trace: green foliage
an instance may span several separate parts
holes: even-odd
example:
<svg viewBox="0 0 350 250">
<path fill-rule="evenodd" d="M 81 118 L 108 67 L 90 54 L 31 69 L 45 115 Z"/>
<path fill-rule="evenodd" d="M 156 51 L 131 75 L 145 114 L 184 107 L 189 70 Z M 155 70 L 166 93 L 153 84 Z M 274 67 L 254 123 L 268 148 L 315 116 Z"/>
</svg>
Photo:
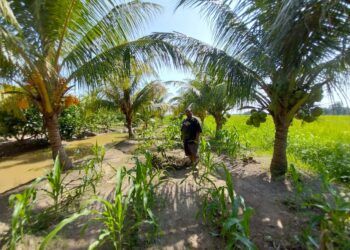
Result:
<svg viewBox="0 0 350 250">
<path fill-rule="evenodd" d="M 67 175 L 62 177 L 62 173 L 60 161 L 56 158 L 52 171 L 46 176 L 38 179 L 28 188 L 21 193 L 10 196 L 9 201 L 10 205 L 13 209 L 11 220 L 11 231 L 9 236 L 6 240 L 9 244 L 9 249 L 15 249 L 16 243 L 22 237 L 24 233 L 32 232 L 36 232 L 46 228 L 56 222 L 62 216 L 61 212 L 64 208 L 69 215 L 68 209 L 73 202 L 79 202 L 78 198 L 81 197 L 86 190 L 88 186 L 92 187 L 94 193 L 97 182 L 102 178 L 102 172 L 96 170 L 96 163 L 101 167 L 105 152 L 104 148 L 96 145 L 91 149 L 94 157 L 91 159 L 82 163 L 79 168 L 84 171 L 83 177 L 76 180 L 73 188 L 69 187 L 70 183 L 66 183 L 64 180 Z M 43 210 L 34 211 L 36 202 L 37 184 L 42 180 L 47 180 L 50 189 L 43 189 L 47 197 L 53 199 L 53 205 Z M 57 226 L 62 228 L 71 219 L 66 219 Z M 54 236 L 47 235 L 50 239 Z M 44 243 L 45 246 L 47 244 L 46 239 Z M 76 213 L 73 217 L 77 217 Z M 77 183 L 78 180 L 82 181 Z"/>
<path fill-rule="evenodd" d="M 228 170 L 225 165 L 221 165 L 225 173 L 225 185 L 218 187 L 212 182 L 212 187 L 205 189 L 204 199 L 200 214 L 206 223 L 210 223 L 216 226 L 220 229 L 220 233 L 226 240 L 226 249 L 257 249 L 255 245 L 249 240 L 249 222 L 253 212 L 253 209 L 245 205 L 243 198 L 234 193 L 233 184 L 231 173 Z"/>
<path fill-rule="evenodd" d="M 62 197 L 63 189 L 63 184 L 64 178 L 61 178 L 61 170 L 62 172 L 61 164 L 59 159 L 59 155 L 57 155 L 54 164 L 52 171 L 48 174 L 47 179 L 50 189 L 45 191 L 53 200 L 54 204 L 54 208 L 55 212 L 57 212 L 59 203 L 59 198 Z"/>
<path fill-rule="evenodd" d="M 100 232 L 98 239 L 89 246 L 89 249 L 95 249 L 102 244 L 107 240 L 111 241 L 115 249 L 119 250 L 123 249 L 124 244 L 127 237 L 129 232 L 125 224 L 133 188 L 131 188 L 125 198 L 122 192 L 122 186 L 123 180 L 127 173 L 125 169 L 118 169 L 116 173 L 116 187 L 113 202 L 100 198 L 95 199 L 103 205 L 102 211 L 94 210 L 93 213 L 97 215 L 96 220 L 102 222 L 103 228 Z"/>
<path fill-rule="evenodd" d="M 194 113 L 202 119 L 204 119 L 207 113 L 213 116 L 215 119 L 218 131 L 221 130 L 223 124 L 225 123 L 226 119 L 225 117 L 228 111 L 234 107 L 238 102 L 238 98 L 234 95 L 227 91 L 228 86 L 228 82 L 217 82 L 215 75 L 197 74 L 196 79 L 192 80 L 188 82 L 184 92 L 179 96 L 172 100 L 177 102 L 177 109 L 182 113 L 186 108 L 190 106 Z"/>
<path fill-rule="evenodd" d="M 233 158 L 237 158 L 240 153 L 241 153 L 242 149 L 242 147 L 240 141 L 239 135 L 236 129 L 233 126 L 232 130 L 226 130 L 226 129 L 219 131 L 216 132 L 214 137 L 210 140 L 214 150 L 220 154 L 225 154 Z"/>
<path fill-rule="evenodd" d="M 102 167 L 103 161 L 105 154 L 105 148 L 102 146 L 100 146 L 96 143 L 92 148 L 91 150 L 93 154 L 93 158 L 83 162 L 79 167 L 79 174 L 83 171 L 84 174 L 82 178 L 82 183 L 75 189 L 75 193 L 74 197 L 80 196 L 81 195 L 86 191 L 87 187 L 91 187 L 93 191 L 94 194 L 96 194 L 96 186 L 100 181 L 102 178 Z"/>
<path fill-rule="evenodd" d="M 100 100 L 91 100 L 87 98 L 83 98 L 83 102 L 77 105 L 73 105 L 63 110 L 59 118 L 59 122 L 60 132 L 62 139 L 70 139 L 84 135 L 85 132 L 107 132 L 119 121 L 120 117 L 117 111 L 103 106 L 92 103 L 83 103 L 85 102 L 97 102 Z"/>
<path fill-rule="evenodd" d="M 346 0 L 340 0 L 331 4 L 327 1 L 259 1 L 251 0 L 239 1 L 234 4 L 232 0 L 216 1 L 190 0 L 180 0 L 178 7 L 184 6 L 196 8 L 209 20 L 213 27 L 214 39 L 217 43 L 213 46 L 205 44 L 198 40 L 179 33 L 157 33 L 152 36 L 162 39 L 179 47 L 202 73 L 212 76 L 215 82 L 228 82 L 227 92 L 232 96 L 237 95 L 242 103 L 255 103 L 257 109 L 268 112 L 274 119 L 275 131 L 281 136 L 276 136 L 273 160 L 270 167 L 273 180 L 285 175 L 288 166 L 286 158 L 286 149 L 278 145 L 286 145 L 289 126 L 298 112 L 306 109 L 310 112 L 300 117 L 308 122 L 314 121 L 321 111 L 317 108 L 317 103 L 322 99 L 323 89 L 335 93 L 346 94 L 345 76 L 350 70 L 350 50 L 349 39 L 350 29 L 347 20 L 350 7 Z M 259 127 L 264 118 L 254 114 L 246 123 Z"/>
<path fill-rule="evenodd" d="M 11 221 L 11 229 L 9 241 L 9 250 L 16 250 L 16 243 L 24 236 L 24 231 L 32 221 L 32 215 L 33 205 L 35 201 L 36 197 L 36 186 L 37 182 L 35 182 L 30 187 L 26 189 L 21 193 L 16 194 L 10 196 L 9 201 L 10 206 L 13 210 Z"/>
<path fill-rule="evenodd" d="M 43 126 L 43 122 L 42 117 L 38 110 L 34 107 L 31 107 L 22 111 L 21 112 L 23 117 L 19 117 L 10 112 L 4 111 L 0 111 L 0 136 L 5 137 L 13 137 L 17 140 L 23 140 L 27 136 L 36 138 L 40 136 L 44 135 L 45 132 Z"/>
<path fill-rule="evenodd" d="M 14 137 L 18 140 L 20 140 L 22 136 L 21 135 L 25 126 L 26 122 L 6 112 L 0 112 L 0 136 L 4 137 L 5 138 L 10 137 Z"/>
<path fill-rule="evenodd" d="M 304 123 L 298 120 L 294 120 L 290 128 L 289 133 L 287 150 L 288 156 L 292 161 L 299 161 L 303 162 L 306 168 L 316 171 L 326 170 L 330 175 L 341 182 L 348 183 L 350 174 L 349 150 L 350 138 L 350 132 L 349 128 L 350 116 L 320 116 L 317 122 L 311 123 Z M 241 148 L 245 150 L 247 149 L 252 150 L 258 154 L 271 154 L 273 148 L 274 132 L 273 120 L 268 116 L 266 122 L 258 128 L 252 126 L 248 126 L 244 123 L 248 116 L 241 115 L 239 116 L 231 116 L 228 120 L 223 129 L 232 133 L 237 133 L 237 138 Z M 215 127 L 215 123 L 213 117 L 207 117 L 204 126 L 204 134 L 213 134 Z M 224 145 L 229 145 L 233 143 L 221 144 Z M 210 144 L 214 147 L 213 142 Z"/>
<path fill-rule="evenodd" d="M 181 141 L 180 136 L 181 138 L 181 131 L 180 133 L 181 127 L 181 120 L 182 119 L 174 117 L 176 118 L 171 119 L 164 130 L 163 137 L 164 135 L 164 148 L 167 149 L 176 148 L 174 147 L 178 146 L 179 141 Z"/>
<path fill-rule="evenodd" d="M 146 162 L 142 163 L 139 159 L 136 159 L 136 168 L 128 171 L 124 168 L 120 168 L 116 170 L 116 185 L 113 202 L 99 197 L 93 198 L 93 202 L 99 202 L 102 206 L 102 210 L 84 210 L 83 212 L 74 214 L 70 217 L 65 219 L 54 228 L 47 236 L 41 246 L 43 247 L 65 226 L 81 216 L 91 214 L 95 216 L 90 220 L 102 223 L 102 228 L 97 240 L 90 245 L 88 249 L 96 249 L 107 241 L 112 242 L 114 249 L 122 249 L 129 244 L 132 238 L 136 235 L 141 225 L 146 223 L 151 225 L 158 229 L 158 225 L 152 211 L 152 207 L 154 202 L 154 193 L 155 189 L 161 182 L 155 183 L 159 177 L 161 172 L 152 167 L 152 156 L 149 152 L 145 154 Z M 126 177 L 132 182 L 126 195 L 123 194 L 123 183 Z M 103 154 L 100 148 L 96 147 L 95 150 L 99 155 L 96 159 L 97 163 Z"/>
<path fill-rule="evenodd" d="M 210 174 L 216 169 L 217 165 L 214 161 L 214 157 L 211 151 L 211 147 L 210 143 L 205 140 L 205 138 L 202 138 L 200 144 L 200 160 L 204 167 L 205 168 L 204 175 L 206 177 Z"/>
<path fill-rule="evenodd" d="M 146 220 L 149 223 L 157 228 L 158 226 L 155 218 L 152 211 L 152 207 L 154 206 L 154 202 L 155 188 L 162 183 L 158 180 L 161 174 L 161 171 L 154 168 L 152 163 L 153 155 L 149 152 L 146 151 L 144 155 L 145 157 L 145 162 L 143 163 L 138 159 L 136 159 L 136 167 L 128 173 L 133 185 L 133 191 L 131 195 L 131 200 L 133 212 L 136 218 L 136 222 L 139 223 Z M 159 181 L 156 184 L 155 181 Z"/>
<path fill-rule="evenodd" d="M 323 187 L 321 192 L 313 194 L 311 200 L 307 205 L 318 210 L 318 214 L 311 219 L 311 227 L 316 227 L 319 233 L 316 238 L 306 232 L 306 234 L 307 244 L 313 248 L 322 249 L 350 249 L 350 198 L 349 193 L 334 186 L 328 179 L 328 177 L 323 176 Z"/>
<path fill-rule="evenodd" d="M 301 235 L 301 242 L 309 249 L 348 249 L 350 246 L 350 197 L 348 192 L 348 188 L 334 185 L 332 182 L 333 181 L 326 172 L 321 172 L 318 176 L 321 181 L 321 187 L 315 192 L 305 185 L 304 185 L 300 175 L 293 164 L 290 169 L 291 176 L 295 187 L 295 192 L 299 199 L 296 202 L 297 206 L 312 212 L 310 218 L 309 226 L 305 229 Z"/>
<path fill-rule="evenodd" d="M 82 121 L 80 120 L 79 113 L 79 108 L 75 105 L 73 105 L 69 107 L 63 110 L 64 111 L 60 114 L 59 121 L 60 134 L 62 139 L 71 139 L 78 134 L 79 134 L 80 131 L 78 130 L 80 125 Z"/>
<path fill-rule="evenodd" d="M 303 192 L 304 188 L 303 184 L 301 180 L 300 176 L 295 167 L 293 164 L 291 164 L 289 170 L 290 173 L 296 190 L 295 190 L 297 195 L 299 195 Z"/>
</svg>

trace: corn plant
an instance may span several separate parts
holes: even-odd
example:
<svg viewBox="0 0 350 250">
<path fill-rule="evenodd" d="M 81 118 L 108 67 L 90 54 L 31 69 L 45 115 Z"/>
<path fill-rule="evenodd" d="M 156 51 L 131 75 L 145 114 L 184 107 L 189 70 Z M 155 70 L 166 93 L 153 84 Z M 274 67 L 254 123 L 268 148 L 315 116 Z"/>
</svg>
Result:
<svg viewBox="0 0 350 250">
<path fill-rule="evenodd" d="M 122 249 L 127 235 L 128 230 L 125 225 L 128 209 L 133 188 L 130 189 L 128 195 L 124 198 L 122 191 L 122 185 L 124 178 L 126 175 L 126 169 L 118 169 L 116 173 L 116 186 L 114 196 L 114 201 L 111 202 L 105 199 L 98 197 L 91 200 L 102 204 L 102 210 L 92 210 L 86 209 L 79 213 L 76 213 L 60 222 L 44 239 L 40 246 L 39 250 L 43 250 L 48 243 L 53 239 L 55 235 L 67 225 L 73 222 L 80 217 L 92 214 L 96 216 L 91 220 L 95 222 L 97 221 L 102 223 L 102 228 L 97 240 L 92 243 L 89 247 L 89 249 L 95 249 L 108 240 L 112 243 L 115 249 Z"/>
<path fill-rule="evenodd" d="M 310 207 L 317 209 L 317 213 L 311 220 L 311 228 L 305 233 L 306 243 L 310 248 L 325 249 L 350 249 L 350 195 L 346 191 L 339 188 L 332 184 L 327 174 L 323 173 L 322 178 L 323 185 L 321 193 L 313 194 L 312 199 L 306 204 Z M 316 228 L 319 233 L 316 237 L 309 232 Z"/>
<path fill-rule="evenodd" d="M 225 238 L 227 243 L 226 245 L 226 249 L 256 249 L 256 247 L 249 239 L 249 222 L 253 212 L 252 208 L 246 206 L 243 198 L 235 194 L 233 187 L 233 183 L 231 174 L 223 164 L 222 166 L 225 172 L 225 179 L 226 185 L 218 187 L 211 181 L 212 187 L 206 189 L 204 201 L 200 213 L 205 222 L 213 223 L 215 226 L 219 227 L 221 236 Z"/>
<path fill-rule="evenodd" d="M 99 164 L 101 168 L 102 166 L 102 165 L 105 155 L 106 151 L 104 147 L 103 146 L 99 146 L 96 141 L 96 143 L 92 148 L 92 150 L 94 158 L 93 158 L 95 162 Z"/>
<path fill-rule="evenodd" d="M 102 211 L 98 210 L 85 210 L 81 213 L 77 213 L 59 223 L 53 231 L 47 235 L 39 249 L 43 249 L 54 236 L 66 225 L 72 222 L 81 216 L 91 214 L 96 216 L 91 221 L 95 221 L 102 223 L 102 228 L 97 240 L 90 245 L 88 249 L 95 249 L 107 241 L 111 242 L 116 250 L 123 249 L 128 243 L 131 236 L 138 230 L 140 225 L 144 223 L 149 223 L 157 227 L 156 221 L 151 209 L 153 199 L 155 184 L 152 183 L 161 172 L 153 170 L 151 161 L 153 156 L 149 153 L 146 153 L 146 163 L 141 163 L 137 158 L 135 170 L 127 172 L 125 168 L 116 170 L 116 185 L 114 199 L 112 202 L 100 197 L 94 198 L 93 201 L 102 204 Z M 127 175 L 130 179 L 132 184 L 126 196 L 123 195 L 122 188 L 122 183 Z"/>
<path fill-rule="evenodd" d="M 147 151 L 144 155 L 145 157 L 145 163 L 143 163 L 136 157 L 136 167 L 129 172 L 129 177 L 132 182 L 134 190 L 133 189 L 131 200 L 134 214 L 138 223 L 144 221 L 153 225 L 157 227 L 156 220 L 152 211 L 152 208 L 154 200 L 154 196 L 155 188 L 162 182 L 158 181 L 155 185 L 155 180 L 160 178 L 161 171 L 154 168 L 152 164 L 152 159 L 153 157 L 151 153 Z"/>
<path fill-rule="evenodd" d="M 36 198 L 36 185 L 41 179 L 37 179 L 30 187 L 26 189 L 21 193 L 15 194 L 10 196 L 9 201 L 10 207 L 13 208 L 13 211 L 11 219 L 11 229 L 8 241 L 10 250 L 14 250 L 16 247 L 16 243 L 22 238 L 24 233 L 24 229 L 30 224 L 32 216 L 33 205 L 34 205 Z"/>
<path fill-rule="evenodd" d="M 226 130 L 221 130 L 216 133 L 217 134 L 210 136 L 212 137 L 211 142 L 214 150 L 220 154 L 224 153 L 231 157 L 236 158 L 240 152 L 242 147 L 241 146 L 239 135 L 235 127 L 232 127 L 230 131 Z M 213 134 L 213 131 L 209 133 Z"/>
<path fill-rule="evenodd" d="M 204 139 L 206 138 L 202 138 L 200 144 L 200 160 L 202 164 L 205 168 L 205 174 L 209 174 L 213 172 L 216 169 L 217 165 L 214 161 L 214 157 L 211 150 L 211 146 L 209 142 Z"/>
<path fill-rule="evenodd" d="M 62 196 L 63 192 L 63 184 L 64 178 L 61 178 L 61 164 L 59 158 L 57 154 L 52 171 L 47 175 L 47 180 L 50 187 L 50 189 L 48 190 L 43 190 L 53 199 L 54 205 L 54 209 L 57 213 L 58 207 L 59 197 Z"/>
<path fill-rule="evenodd" d="M 122 249 L 127 237 L 132 230 L 126 226 L 126 221 L 128 210 L 134 187 L 129 190 L 128 195 L 124 198 L 122 191 L 122 186 L 123 180 L 126 175 L 126 169 L 118 169 L 116 173 L 116 187 L 113 202 L 100 198 L 95 199 L 103 205 L 102 211 L 95 210 L 91 212 L 98 216 L 95 220 L 99 221 L 103 224 L 103 228 L 100 232 L 98 239 L 90 245 L 89 249 L 95 249 L 102 244 L 107 240 L 109 240 L 117 250 Z"/>
<path fill-rule="evenodd" d="M 76 190 L 76 195 L 80 195 L 85 192 L 86 189 L 89 185 L 92 189 L 94 194 L 96 194 L 96 186 L 98 183 L 102 178 L 102 166 L 105 154 L 105 148 L 102 146 L 98 146 L 97 142 L 92 148 L 93 158 L 81 164 L 79 171 L 79 175 L 83 170 L 84 174 L 82 180 L 82 184 L 77 187 Z M 99 171 L 97 170 L 96 165 L 97 163 L 99 166 Z"/>
</svg>

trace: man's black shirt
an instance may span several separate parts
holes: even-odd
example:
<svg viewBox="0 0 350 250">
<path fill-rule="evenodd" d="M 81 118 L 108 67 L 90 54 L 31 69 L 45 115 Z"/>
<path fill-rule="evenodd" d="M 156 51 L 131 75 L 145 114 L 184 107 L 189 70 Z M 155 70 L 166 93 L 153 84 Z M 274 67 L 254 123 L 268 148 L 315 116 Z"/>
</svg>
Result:
<svg viewBox="0 0 350 250">
<path fill-rule="evenodd" d="M 184 141 L 191 141 L 196 139 L 196 137 L 197 133 L 201 133 L 202 131 L 202 129 L 200 123 L 197 118 L 196 118 L 192 116 L 191 118 L 186 118 L 182 123 L 181 131 L 183 137 L 182 137 Z"/>
</svg>

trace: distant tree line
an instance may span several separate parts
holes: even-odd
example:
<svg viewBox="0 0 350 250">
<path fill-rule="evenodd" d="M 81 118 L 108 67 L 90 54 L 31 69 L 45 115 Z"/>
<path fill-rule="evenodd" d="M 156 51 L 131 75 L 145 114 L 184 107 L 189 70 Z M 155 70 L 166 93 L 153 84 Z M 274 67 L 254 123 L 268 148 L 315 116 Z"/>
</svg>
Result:
<svg viewBox="0 0 350 250">
<path fill-rule="evenodd" d="M 323 109 L 323 113 L 326 115 L 350 115 L 350 107 L 346 107 L 341 104 L 343 103 L 337 102 L 328 107 Z"/>
</svg>

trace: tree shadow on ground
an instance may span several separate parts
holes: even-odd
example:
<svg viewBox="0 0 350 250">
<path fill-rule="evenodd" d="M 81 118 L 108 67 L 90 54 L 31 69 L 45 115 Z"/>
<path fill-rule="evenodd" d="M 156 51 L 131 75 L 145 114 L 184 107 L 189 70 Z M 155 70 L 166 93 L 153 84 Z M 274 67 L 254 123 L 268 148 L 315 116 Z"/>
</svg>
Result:
<svg viewBox="0 0 350 250">
<path fill-rule="evenodd" d="M 198 215 L 200 209 L 202 198 L 198 191 L 199 187 L 195 182 L 193 177 L 191 167 L 179 170 L 172 170 L 168 171 L 168 181 L 164 182 L 157 190 L 159 204 L 155 212 L 159 222 L 161 230 L 163 231 L 162 235 L 155 244 L 150 246 L 150 249 L 223 249 L 224 247 L 222 240 L 211 235 L 211 228 L 203 224 L 203 223 Z"/>
</svg>

